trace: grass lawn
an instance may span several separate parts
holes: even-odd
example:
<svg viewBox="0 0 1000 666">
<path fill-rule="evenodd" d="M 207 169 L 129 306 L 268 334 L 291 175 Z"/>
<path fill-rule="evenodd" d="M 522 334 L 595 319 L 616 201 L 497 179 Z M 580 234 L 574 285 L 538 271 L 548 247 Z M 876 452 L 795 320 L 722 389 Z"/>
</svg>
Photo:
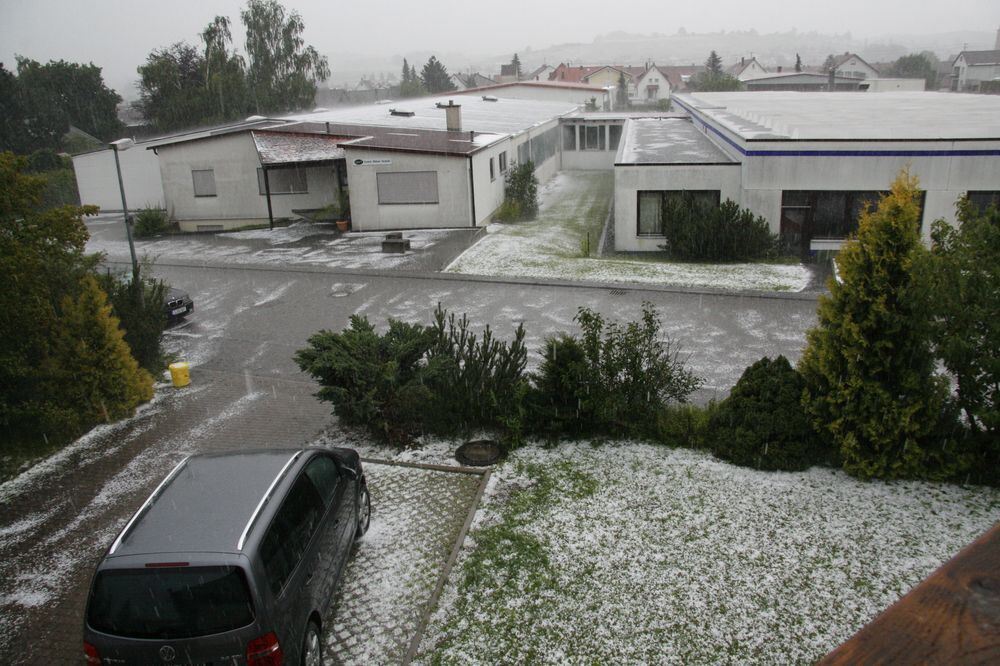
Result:
<svg viewBox="0 0 1000 666">
<path fill-rule="evenodd" d="M 529 277 L 607 282 L 629 282 L 739 290 L 800 291 L 809 285 L 810 272 L 800 264 L 762 263 L 732 264 L 703 264 L 639 258 L 596 257 L 598 245 L 613 194 L 614 184 L 613 173 L 602 171 L 562 171 L 539 189 L 540 213 L 534 221 L 489 225 L 489 234 L 455 260 L 446 270 L 450 272 L 480 275 Z"/>
<path fill-rule="evenodd" d="M 925 483 L 864 483 L 837 471 L 817 468 L 803 473 L 765 473 L 731 466 L 698 452 L 634 444 L 593 446 L 580 442 L 552 449 L 522 448 L 497 470 L 490 492 L 425 636 L 418 660 L 423 663 L 808 663 L 826 654 L 989 527 L 1000 515 L 1000 491 Z"/>
</svg>

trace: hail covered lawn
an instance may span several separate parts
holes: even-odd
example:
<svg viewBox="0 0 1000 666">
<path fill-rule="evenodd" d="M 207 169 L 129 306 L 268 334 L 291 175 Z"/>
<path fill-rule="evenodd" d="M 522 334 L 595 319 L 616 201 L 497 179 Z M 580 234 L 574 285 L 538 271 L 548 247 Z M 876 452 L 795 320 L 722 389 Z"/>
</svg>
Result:
<svg viewBox="0 0 1000 666">
<path fill-rule="evenodd" d="M 816 660 L 848 637 L 986 529 L 1000 516 L 1000 493 L 994 490 L 922 483 L 864 483 L 833 470 L 815 469 L 801 473 L 764 473 L 723 464 L 702 453 L 632 444 L 592 447 L 579 443 L 551 449 L 523 448 L 498 469 L 461 558 L 423 640 L 419 663 L 802 663 Z"/>
<path fill-rule="evenodd" d="M 460 256 L 447 268 L 447 272 L 492 276 L 511 276 L 610 282 L 627 282 L 731 290 L 800 291 L 809 286 L 810 272 L 801 265 L 749 263 L 745 264 L 704 264 L 596 256 L 603 227 L 612 198 L 614 184 L 613 173 L 607 172 L 563 171 L 539 189 L 540 212 L 534 221 L 490 225 L 488 235 Z"/>
</svg>

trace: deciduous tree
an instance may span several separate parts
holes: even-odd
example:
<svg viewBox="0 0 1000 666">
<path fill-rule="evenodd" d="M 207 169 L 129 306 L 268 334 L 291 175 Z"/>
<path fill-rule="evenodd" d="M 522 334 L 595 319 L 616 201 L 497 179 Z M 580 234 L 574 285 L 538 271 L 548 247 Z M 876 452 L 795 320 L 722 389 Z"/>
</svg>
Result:
<svg viewBox="0 0 1000 666">
<path fill-rule="evenodd" d="M 305 108 L 313 104 L 318 83 L 325 81 L 330 74 L 327 58 L 319 54 L 314 47 L 305 45 L 302 35 L 305 26 L 298 11 L 287 12 L 283 6 L 274 0 L 249 0 L 246 8 L 240 14 L 246 29 L 246 44 L 248 85 L 252 102 L 257 114 Z"/>
</svg>

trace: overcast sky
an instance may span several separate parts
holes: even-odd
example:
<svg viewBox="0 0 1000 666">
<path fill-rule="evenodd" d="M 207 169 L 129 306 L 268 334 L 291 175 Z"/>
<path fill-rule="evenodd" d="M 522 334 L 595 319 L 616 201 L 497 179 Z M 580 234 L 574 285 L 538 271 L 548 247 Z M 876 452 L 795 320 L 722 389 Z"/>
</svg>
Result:
<svg viewBox="0 0 1000 666">
<path fill-rule="evenodd" d="M 682 26 L 690 33 L 756 29 L 760 33 L 796 29 L 801 32 L 850 33 L 856 37 L 903 33 L 916 34 L 962 30 L 995 31 L 1000 25 L 1000 0 L 964 0 L 959 3 L 918 3 L 913 0 L 835 0 L 818 6 L 809 0 L 611 0 L 576 0 L 572 3 L 541 0 L 472 1 L 468 0 L 354 0 L 288 0 L 282 4 L 301 13 L 306 26 L 305 40 L 324 54 L 392 55 L 413 52 L 497 54 L 573 41 L 591 42 L 596 35 L 614 31 L 673 34 Z M 234 23 L 234 40 L 242 51 L 242 28 L 238 15 L 246 0 L 0 0 L 0 63 L 13 70 L 15 53 L 38 60 L 63 59 L 100 65 L 110 86 L 119 88 L 136 80 L 135 69 L 152 49 L 181 41 L 197 42 L 197 35 L 215 15 L 227 15 Z M 336 71 L 337 61 L 331 57 L 330 67 Z"/>
</svg>

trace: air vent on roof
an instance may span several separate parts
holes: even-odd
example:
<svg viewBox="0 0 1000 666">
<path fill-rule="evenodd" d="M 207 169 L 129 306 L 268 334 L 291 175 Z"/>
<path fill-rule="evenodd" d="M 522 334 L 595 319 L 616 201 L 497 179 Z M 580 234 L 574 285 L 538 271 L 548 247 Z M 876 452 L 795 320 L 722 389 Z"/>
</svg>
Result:
<svg viewBox="0 0 1000 666">
<path fill-rule="evenodd" d="M 487 95 L 483 95 L 485 96 L 482 96 L 482 100 L 488 102 L 497 102 L 498 98 L 494 96 Z"/>
<path fill-rule="evenodd" d="M 254 122 L 266 120 L 267 119 L 263 116 L 257 115 L 252 115 L 248 117 L 247 117 L 245 121 L 248 122 Z"/>
<path fill-rule="evenodd" d="M 415 112 L 411 111 L 402 110 L 398 110 L 394 108 L 390 108 L 389 112 L 391 116 L 396 116 L 411 117 L 415 115 Z"/>
<path fill-rule="evenodd" d="M 329 110 L 328 108 L 322 107 L 317 107 L 313 109 L 313 113 L 328 112 Z"/>
</svg>

